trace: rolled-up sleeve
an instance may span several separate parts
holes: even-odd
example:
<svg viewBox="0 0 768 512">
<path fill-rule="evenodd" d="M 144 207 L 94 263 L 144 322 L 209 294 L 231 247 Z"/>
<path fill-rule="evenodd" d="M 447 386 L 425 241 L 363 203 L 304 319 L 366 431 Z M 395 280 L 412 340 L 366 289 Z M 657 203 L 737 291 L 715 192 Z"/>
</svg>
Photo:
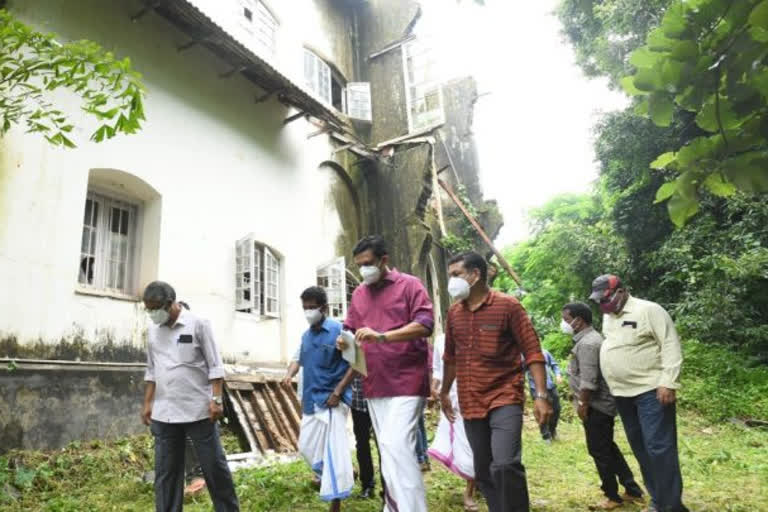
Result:
<svg viewBox="0 0 768 512">
<path fill-rule="evenodd" d="M 534 363 L 547 363 L 541 347 L 539 339 L 525 310 L 520 303 L 516 301 L 511 304 L 508 319 L 510 330 L 519 344 L 521 353 L 524 355 L 525 363 L 529 366 Z"/>
<path fill-rule="evenodd" d="M 579 390 L 589 390 L 594 391 L 599 388 L 599 381 L 600 371 L 599 367 L 600 349 L 599 345 L 583 343 L 583 342 L 578 345 L 578 358 L 580 373 Z"/>
<path fill-rule="evenodd" d="M 648 310 L 648 320 L 654 335 L 660 347 L 662 371 L 658 384 L 660 386 L 672 389 L 677 389 L 681 386 L 679 381 L 682 362 L 682 352 L 679 338 L 673 321 L 668 312 L 658 305 L 656 305 Z"/>
<path fill-rule="evenodd" d="M 358 310 L 358 302 L 361 300 L 357 290 L 354 291 L 348 306 L 346 318 L 343 322 L 343 329 L 354 333 L 360 326 L 360 316 Z"/>
<path fill-rule="evenodd" d="M 147 361 L 144 379 L 144 381 L 151 382 L 155 382 L 156 378 L 155 377 L 155 369 L 152 354 L 151 345 L 148 339 L 147 346 Z"/>
<path fill-rule="evenodd" d="M 434 327 L 434 318 L 433 305 L 422 283 L 418 280 L 414 280 L 410 296 L 411 303 L 410 306 L 411 315 L 410 322 L 416 322 L 428 329 L 431 333 Z"/>
<path fill-rule="evenodd" d="M 208 320 L 200 320 L 197 326 L 196 335 L 208 367 L 208 380 L 219 379 L 225 377 L 225 372 L 221 358 L 213 336 L 211 324 Z"/>
</svg>

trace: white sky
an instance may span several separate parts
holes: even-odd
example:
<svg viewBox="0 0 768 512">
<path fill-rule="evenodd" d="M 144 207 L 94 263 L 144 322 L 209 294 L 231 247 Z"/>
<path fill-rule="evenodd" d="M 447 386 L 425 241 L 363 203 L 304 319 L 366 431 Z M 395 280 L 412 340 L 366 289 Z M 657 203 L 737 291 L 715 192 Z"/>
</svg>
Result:
<svg viewBox="0 0 768 512">
<path fill-rule="evenodd" d="M 435 34 L 442 53 L 441 62 L 450 54 L 451 75 L 471 74 L 477 79 L 479 92 L 489 94 L 481 97 L 476 104 L 474 128 L 480 159 L 480 177 L 486 199 L 497 199 L 506 223 L 495 243 L 501 248 L 527 237 L 528 232 L 525 212 L 560 193 L 586 191 L 597 175 L 597 166 L 594 160 L 592 128 L 600 113 L 620 108 L 627 102 L 622 94 L 610 91 L 602 80 L 587 80 L 576 65 L 573 51 L 560 34 L 561 25 L 553 13 L 558 0 L 487 0 L 484 7 L 476 6 L 472 0 L 424 0 L 426 14 L 417 29 Z"/>
</svg>

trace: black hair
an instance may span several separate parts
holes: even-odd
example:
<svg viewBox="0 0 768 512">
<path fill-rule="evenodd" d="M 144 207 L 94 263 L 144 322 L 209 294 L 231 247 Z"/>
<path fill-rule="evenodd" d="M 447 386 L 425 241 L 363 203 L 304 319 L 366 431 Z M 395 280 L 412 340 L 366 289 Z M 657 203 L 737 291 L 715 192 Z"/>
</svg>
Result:
<svg viewBox="0 0 768 512">
<path fill-rule="evenodd" d="M 388 253 L 387 247 L 384 238 L 379 235 L 368 235 L 359 240 L 353 250 L 353 256 L 357 256 L 359 254 L 371 249 L 375 257 L 380 258 Z"/>
<path fill-rule="evenodd" d="M 308 288 L 303 291 L 300 297 L 302 301 L 308 301 L 312 300 L 321 307 L 327 305 L 328 301 L 327 298 L 327 294 L 324 288 L 317 286 L 313 286 Z"/>
<path fill-rule="evenodd" d="M 590 307 L 586 304 L 582 302 L 576 302 L 564 305 L 563 309 L 568 311 L 571 317 L 576 318 L 581 318 L 586 324 L 591 325 L 592 323 L 592 311 Z"/>
<path fill-rule="evenodd" d="M 178 301 L 178 304 L 187 310 L 190 310 L 190 308 L 189 304 L 183 301 Z"/>
<path fill-rule="evenodd" d="M 483 282 L 487 281 L 487 262 L 479 253 L 472 251 L 464 252 L 452 257 L 449 261 L 449 265 L 460 262 L 462 262 L 464 267 L 468 272 L 478 268 L 480 274 L 480 278 Z"/>
<path fill-rule="evenodd" d="M 173 303 L 176 299 L 176 295 L 175 291 L 171 285 L 162 281 L 152 281 L 145 289 L 143 295 L 143 300 L 146 302 L 158 302 L 164 304 Z"/>
</svg>

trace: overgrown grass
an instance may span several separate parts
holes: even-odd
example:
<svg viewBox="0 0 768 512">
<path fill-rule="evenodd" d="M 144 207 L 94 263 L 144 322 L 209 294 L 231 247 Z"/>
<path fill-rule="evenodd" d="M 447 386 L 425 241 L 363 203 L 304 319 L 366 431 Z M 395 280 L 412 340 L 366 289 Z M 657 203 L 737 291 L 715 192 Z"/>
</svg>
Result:
<svg viewBox="0 0 768 512">
<path fill-rule="evenodd" d="M 22 491 L 22 496 L 16 500 L 4 495 L 0 509 L 9 512 L 151 511 L 153 507 L 153 487 L 142 482 L 142 474 L 152 467 L 152 442 L 149 436 L 140 436 L 109 443 L 73 444 L 62 450 L 51 452 L 14 452 L 0 459 L 0 490 L 9 482 Z M 685 499 L 690 509 L 697 512 L 760 512 L 768 509 L 768 432 L 745 428 L 726 423 L 715 426 L 696 413 L 682 413 L 679 418 L 681 463 L 685 482 Z M 550 446 L 542 442 L 530 416 L 524 431 L 524 455 L 534 512 L 554 512 L 583 510 L 601 498 L 597 474 L 586 450 L 582 428 L 576 421 L 563 423 L 559 429 L 560 439 Z M 327 509 L 310 484 L 310 472 L 304 463 L 297 462 L 258 469 L 241 470 L 234 476 L 243 511 L 322 511 Z M 425 476 L 430 511 L 461 510 L 462 481 L 433 462 L 433 470 Z M 344 502 L 343 509 L 356 512 L 373 512 L 381 509 L 377 500 L 361 501 L 352 499 Z M 639 479 L 639 471 L 625 440 L 621 427 L 617 425 L 617 441 Z M 188 502 L 185 510 L 199 512 L 211 510 L 207 494 Z M 636 512 L 640 507 L 627 506 L 624 510 Z"/>
<path fill-rule="evenodd" d="M 722 347 L 686 341 L 682 391 L 679 395 L 679 448 L 685 485 L 685 501 L 693 512 L 768 512 L 768 431 L 742 427 L 725 421 L 730 417 L 768 419 L 768 369 L 751 363 L 744 355 Z M 153 511 L 153 489 L 141 479 L 144 473 L 152 469 L 152 439 L 146 435 L 108 442 L 73 443 L 65 449 L 48 452 L 13 452 L 0 458 L 0 510 L 10 512 Z M 524 457 L 534 512 L 582 511 L 601 498 L 597 473 L 586 451 L 582 427 L 576 419 L 569 402 L 567 384 L 560 384 L 563 406 L 563 422 L 559 430 L 560 440 L 552 445 L 542 443 L 532 418 L 527 418 L 524 433 Z M 311 485 L 311 473 L 303 461 L 263 468 L 242 470 L 234 476 L 243 511 L 320 511 L 328 509 Z M 433 462 L 433 470 L 425 476 L 430 511 L 462 510 L 463 482 Z M 378 500 L 361 501 L 352 499 L 344 502 L 343 509 L 355 512 L 373 512 L 381 509 Z M 639 480 L 640 474 L 618 422 L 616 439 Z M 199 512 L 211 510 L 207 494 L 190 501 L 184 510 Z M 234 435 L 224 436 L 224 446 L 229 452 L 238 450 Z M 641 508 L 628 506 L 622 510 L 637 512 Z M 21 494 L 17 498 L 8 493 L 15 489 Z M 429 415 L 434 430 L 435 412 Z"/>
</svg>

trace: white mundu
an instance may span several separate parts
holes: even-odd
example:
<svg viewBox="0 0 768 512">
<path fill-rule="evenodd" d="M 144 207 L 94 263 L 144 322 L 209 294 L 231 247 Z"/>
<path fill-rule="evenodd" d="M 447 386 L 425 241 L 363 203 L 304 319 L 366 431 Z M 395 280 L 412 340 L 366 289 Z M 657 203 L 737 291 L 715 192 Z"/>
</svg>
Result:
<svg viewBox="0 0 768 512">
<path fill-rule="evenodd" d="M 455 379 L 449 394 L 456 417 L 454 424 L 450 422 L 441 411 L 439 422 L 436 433 L 428 453 L 431 457 L 443 464 L 451 471 L 465 479 L 474 479 L 473 454 L 466 435 L 459 407 L 456 382 Z M 444 334 L 436 337 L 433 349 L 433 358 L 432 367 L 434 379 L 442 382 L 443 376 L 443 356 L 445 339 Z"/>
</svg>

